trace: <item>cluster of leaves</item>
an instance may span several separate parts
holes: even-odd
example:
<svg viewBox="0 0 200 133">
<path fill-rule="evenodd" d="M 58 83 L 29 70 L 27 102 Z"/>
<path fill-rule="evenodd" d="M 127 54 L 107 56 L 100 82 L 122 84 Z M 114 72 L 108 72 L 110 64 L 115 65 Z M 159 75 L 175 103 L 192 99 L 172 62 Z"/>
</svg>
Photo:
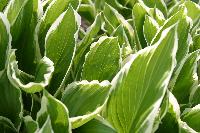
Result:
<svg viewBox="0 0 200 133">
<path fill-rule="evenodd" d="M 2 0 L 0 2 L 0 132 L 13 133 L 22 132 L 26 133 L 45 132 L 66 133 L 70 132 L 79 133 L 111 133 L 162 132 L 174 132 L 193 133 L 200 132 L 200 65 L 199 61 L 200 53 L 200 10 L 199 1 L 180 0 L 70 0 Z"/>
</svg>

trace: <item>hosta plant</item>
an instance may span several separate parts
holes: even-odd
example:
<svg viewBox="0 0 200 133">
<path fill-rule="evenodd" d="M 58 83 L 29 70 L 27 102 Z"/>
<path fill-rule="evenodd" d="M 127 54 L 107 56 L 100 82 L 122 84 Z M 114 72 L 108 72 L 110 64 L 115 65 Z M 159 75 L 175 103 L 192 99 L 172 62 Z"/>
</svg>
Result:
<svg viewBox="0 0 200 133">
<path fill-rule="evenodd" d="M 150 133 L 154 132 L 159 133 L 195 133 L 200 132 L 200 65 L 199 61 L 200 57 L 200 1 L 196 0 L 75 0 L 0 0 L 0 132 L 4 133 L 127 133 Z"/>
</svg>

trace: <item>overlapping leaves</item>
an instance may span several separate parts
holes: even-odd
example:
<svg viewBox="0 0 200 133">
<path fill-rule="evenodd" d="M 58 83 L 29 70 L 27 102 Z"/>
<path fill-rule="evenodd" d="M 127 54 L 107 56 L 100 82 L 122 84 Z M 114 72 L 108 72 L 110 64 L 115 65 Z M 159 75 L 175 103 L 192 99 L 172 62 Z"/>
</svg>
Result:
<svg viewBox="0 0 200 133">
<path fill-rule="evenodd" d="M 175 27 L 171 27 L 163 32 L 160 40 L 153 46 L 147 48 L 136 54 L 134 58 L 124 66 L 112 81 L 112 92 L 109 98 L 106 111 L 106 117 L 119 132 L 131 132 L 129 131 L 138 132 L 151 132 L 153 126 L 153 122 L 162 100 L 166 91 L 168 83 L 175 65 L 175 57 L 177 49 L 177 33 Z M 133 76 L 137 74 L 139 76 Z"/>
<path fill-rule="evenodd" d="M 61 133 L 65 132 L 90 133 L 99 133 L 162 132 L 200 132 L 200 123 L 199 119 L 200 113 L 200 86 L 199 82 L 200 70 L 199 58 L 200 38 L 200 10 L 199 1 L 195 0 L 121 0 L 33 0 L 0 0 L 0 132 L 11 132 L 15 133 L 20 132 L 28 133 L 39 132 L 50 132 Z"/>
</svg>

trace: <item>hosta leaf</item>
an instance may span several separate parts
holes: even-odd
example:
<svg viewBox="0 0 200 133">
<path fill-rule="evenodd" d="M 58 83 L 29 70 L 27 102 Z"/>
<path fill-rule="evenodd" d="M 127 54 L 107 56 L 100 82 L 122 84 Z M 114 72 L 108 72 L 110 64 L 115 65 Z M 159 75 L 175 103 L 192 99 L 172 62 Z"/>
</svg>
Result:
<svg viewBox="0 0 200 133">
<path fill-rule="evenodd" d="M 111 82 L 112 86 L 112 91 L 109 98 L 107 105 L 105 116 L 112 125 L 116 128 L 118 132 L 126 132 L 124 133 L 133 132 L 151 132 L 152 130 L 155 117 L 165 93 L 174 67 L 175 67 L 175 57 L 177 49 L 177 36 L 176 29 L 174 26 L 165 30 L 162 34 L 161 38 L 153 47 L 149 47 L 137 53 L 132 59 L 132 60 L 125 65 Z"/>
<path fill-rule="evenodd" d="M 41 103 L 41 108 L 37 115 L 37 121 L 39 125 L 40 129 L 43 125 L 47 125 L 46 126 L 42 128 L 49 128 L 50 123 L 51 121 L 52 128 L 55 133 L 63 133 L 61 132 L 71 133 L 71 126 L 69 122 L 69 119 L 68 110 L 63 103 L 56 99 L 52 96 L 45 90 L 43 92 L 43 95 Z M 47 119 L 49 119 L 48 116 L 50 117 L 50 120 Z"/>
<path fill-rule="evenodd" d="M 168 110 L 166 114 L 162 120 L 161 120 L 158 130 L 156 131 L 157 133 L 178 132 L 179 130 L 179 125 L 178 121 L 180 118 L 180 108 L 178 103 L 176 99 L 172 93 L 170 91 L 169 95 L 169 99 L 168 97 L 169 101 Z"/>
<path fill-rule="evenodd" d="M 69 110 L 69 116 L 73 118 L 69 118 L 72 122 L 72 127 L 75 128 L 76 128 L 94 118 L 102 109 L 102 107 L 107 98 L 109 91 L 110 87 L 110 83 L 108 81 L 104 81 L 100 83 L 97 81 L 88 82 L 86 81 L 82 81 L 80 82 L 75 82 L 69 85 L 68 85 L 63 94 L 62 99 L 61 101 L 66 105 Z"/>
<path fill-rule="evenodd" d="M 178 0 L 165 0 L 165 2 L 167 6 L 168 9 L 173 8 L 173 6 L 177 4 L 178 2 Z"/>
<path fill-rule="evenodd" d="M 102 22 L 101 19 L 101 13 L 97 15 L 94 22 L 93 23 L 87 30 L 87 32 L 83 39 L 80 42 L 77 47 L 76 54 L 75 54 L 73 67 L 75 70 L 75 74 L 80 73 L 82 69 L 82 66 L 85 60 L 85 56 L 88 51 L 89 48 L 94 38 L 98 33 L 100 31 Z M 79 76 L 81 75 L 75 75 L 76 79 L 79 78 L 77 79 L 81 78 Z"/>
<path fill-rule="evenodd" d="M 17 133 L 18 132 L 14 125 L 8 118 L 0 116 L 0 132 L 5 133 Z"/>
<path fill-rule="evenodd" d="M 180 120 L 179 121 L 179 132 L 184 133 L 198 133 L 190 127 L 189 127 L 187 123 Z"/>
<path fill-rule="evenodd" d="M 8 2 L 8 0 L 1 0 L 0 5 L 0 12 L 4 11 L 3 10 L 6 6 Z"/>
<path fill-rule="evenodd" d="M 7 56 L 10 48 L 11 48 L 11 41 L 10 26 L 8 21 L 6 17 L 6 16 L 1 13 L 0 14 L 0 32 L 1 30 L 0 35 L 0 71 L 4 69 L 6 65 Z"/>
<path fill-rule="evenodd" d="M 38 129 L 38 125 L 37 122 L 33 120 L 31 116 L 26 116 L 22 119 L 24 119 L 24 127 L 23 132 L 26 133 L 36 133 L 34 132 Z"/>
<path fill-rule="evenodd" d="M 104 1 L 100 0 L 98 1 L 102 1 L 103 5 L 102 3 L 102 9 L 105 5 L 106 2 L 108 4 L 117 10 L 121 14 L 126 18 L 130 18 L 131 17 L 131 13 L 132 13 L 130 8 L 126 7 L 128 6 L 132 6 L 131 7 L 131 9 L 134 4 L 132 5 L 131 5 L 132 1 L 134 3 L 137 1 L 133 0 L 132 0 L 126 3 L 128 4 L 126 5 L 125 6 L 120 3 L 123 1 L 119 0 L 121 1 L 117 0 L 112 0 L 114 1 L 106 0 L 105 1 L 103 0 Z"/>
<path fill-rule="evenodd" d="M 10 23 L 11 27 L 11 32 L 13 40 L 14 41 L 16 41 L 19 37 L 23 29 L 23 21 L 25 16 L 24 15 L 24 11 L 30 0 L 10 0 L 9 3 L 4 12 Z M 28 19 L 27 21 L 29 21 Z"/>
<path fill-rule="evenodd" d="M 74 7 L 75 10 L 79 5 L 80 0 L 79 2 L 79 0 L 53 0 L 48 7 L 45 12 L 42 18 L 41 17 L 41 21 L 42 22 L 38 23 L 38 27 L 39 29 L 37 35 L 38 33 L 38 42 L 40 47 L 40 51 L 42 55 L 44 55 L 45 49 L 45 38 L 48 31 L 51 26 L 60 15 L 62 13 L 68 8 L 70 4 Z"/>
<path fill-rule="evenodd" d="M 40 0 L 29 0 L 26 7 L 25 6 L 23 17 L 24 15 L 23 30 L 18 38 L 19 39 L 13 42 L 12 43 L 13 48 L 17 49 L 16 54 L 17 59 L 19 63 L 18 64 L 20 69 L 28 73 L 33 74 L 35 73 L 36 64 L 39 59 L 41 59 L 37 57 L 41 54 L 37 51 L 37 48 L 35 42 L 34 33 L 38 21 L 41 17 L 42 12 L 43 13 L 41 9 Z M 25 55 L 27 56 L 24 56 Z M 25 64 L 27 65 L 24 65 Z"/>
<path fill-rule="evenodd" d="M 19 62 L 19 68 L 24 71 L 33 74 L 35 69 L 35 65 L 34 60 L 35 62 L 35 56 L 37 56 L 36 49 L 34 42 L 34 31 L 38 20 L 42 12 L 40 9 L 39 4 L 40 0 L 11 0 L 5 11 L 5 13 L 11 25 L 11 32 L 13 40 L 12 41 L 12 47 L 16 49 L 17 49 L 16 55 Z"/>
<path fill-rule="evenodd" d="M 177 63 L 179 66 L 179 64 L 182 60 L 187 54 L 189 51 L 188 37 L 188 33 L 190 28 L 190 23 L 189 19 L 186 15 L 186 11 L 185 8 L 181 8 L 179 12 L 178 12 L 167 20 L 163 26 L 161 27 L 152 41 L 152 44 L 158 41 L 163 30 L 170 26 L 175 24 L 179 22 L 178 27 L 178 39 L 179 37 L 178 42 L 178 49 L 176 59 L 177 59 Z"/>
<path fill-rule="evenodd" d="M 187 16 L 188 14 L 189 18 L 190 16 L 193 21 L 197 21 L 198 17 L 199 19 L 200 13 L 200 6 L 197 4 L 191 1 L 187 1 L 183 4 L 186 6 L 187 10 Z"/>
<path fill-rule="evenodd" d="M 147 12 L 150 12 L 150 9 L 144 5 L 142 4 L 144 3 L 136 3 L 133 8 L 133 18 L 134 24 L 136 35 L 139 39 L 139 42 L 143 49 L 144 48 L 148 45 L 147 44 L 144 37 L 143 32 L 143 26 L 145 19 L 145 14 L 146 16 Z"/>
<path fill-rule="evenodd" d="M 50 84 L 50 92 L 53 94 L 60 86 L 62 82 L 62 85 L 65 81 L 65 78 L 70 69 L 73 58 L 75 53 L 76 47 L 77 32 L 80 25 L 79 21 L 80 19 L 78 15 L 73 9 L 70 5 L 67 11 L 63 12 L 53 24 L 49 30 L 46 37 L 45 42 L 45 49 L 46 47 L 45 56 L 46 56 L 51 59 L 54 63 L 55 70 L 53 76 L 52 81 Z"/>
<path fill-rule="evenodd" d="M 124 44 L 126 46 L 130 46 L 127 35 L 126 35 L 123 25 L 119 25 L 113 32 L 111 35 L 111 36 L 116 37 L 118 37 L 118 41 L 121 48 Z"/>
<path fill-rule="evenodd" d="M 173 6 L 169 11 L 168 14 L 168 18 L 169 18 L 175 14 L 183 7 L 182 3 L 184 2 L 182 1 L 180 2 L 179 2 L 174 5 Z"/>
<path fill-rule="evenodd" d="M 54 71 L 53 63 L 49 58 L 45 57 L 42 58 L 38 63 L 36 68 L 36 72 L 34 76 L 29 75 L 18 69 L 17 61 L 16 60 L 15 52 L 13 49 L 12 51 L 9 58 L 9 62 L 8 73 L 10 77 L 9 78 L 14 85 L 18 86 L 26 92 L 29 93 L 33 93 L 38 92 L 45 88 L 49 83 L 51 79 L 53 71 Z"/>
<path fill-rule="evenodd" d="M 183 104 L 187 104 L 189 101 L 189 97 L 192 90 L 192 88 L 196 83 L 197 85 L 198 80 L 197 73 L 197 64 L 199 52 L 200 51 L 196 51 L 187 56 L 187 58 L 182 68 L 179 73 L 174 86 L 172 89 L 173 89 L 172 93 L 173 93 L 179 102 L 179 103 Z"/>
<path fill-rule="evenodd" d="M 199 127 L 200 123 L 200 104 L 197 105 L 190 110 L 188 112 L 184 113 L 183 117 L 183 121 L 185 121 L 189 126 L 195 130 L 195 131 L 200 132 L 200 125 Z"/>
<path fill-rule="evenodd" d="M 159 109 L 155 118 L 153 128 L 153 132 L 157 132 L 155 131 L 158 130 L 160 124 L 162 124 L 161 121 L 165 116 L 167 114 L 169 105 L 170 104 L 169 101 L 169 91 L 167 91 L 164 97 L 160 106 L 160 109 Z"/>
<path fill-rule="evenodd" d="M 156 7 L 157 8 L 162 11 L 162 12 L 166 17 L 167 15 L 167 8 L 165 3 L 164 0 L 143 0 L 144 3 L 148 6 L 152 8 Z"/>
<path fill-rule="evenodd" d="M 132 48 L 133 46 L 134 48 L 134 31 L 131 25 L 126 21 L 122 15 L 118 13 L 118 11 L 109 5 L 107 4 L 105 4 L 104 11 L 103 11 L 105 19 L 109 22 L 114 29 L 110 29 L 109 34 L 113 34 L 112 33 L 116 27 L 117 28 L 120 24 L 122 24 L 124 28 L 128 38 L 129 42 Z"/>
<path fill-rule="evenodd" d="M 0 74 L 0 108 L 0 116 L 6 117 L 6 118 L 10 119 L 13 124 L 15 125 L 16 129 L 20 129 L 19 128 L 21 122 L 23 106 L 22 103 L 21 90 L 20 92 L 19 88 L 14 87 L 10 82 L 8 78 L 6 70 L 3 70 Z"/>
<path fill-rule="evenodd" d="M 181 18 L 185 18 L 186 16 L 186 10 L 187 12 L 186 8 L 182 7 L 183 8 L 180 8 L 178 12 L 166 20 L 164 24 L 160 29 L 159 31 L 152 41 L 152 45 L 153 44 L 159 40 L 162 33 L 162 31 L 171 26 L 177 23 Z"/>
<path fill-rule="evenodd" d="M 189 40 L 188 39 L 190 27 L 190 19 L 187 17 L 182 17 L 184 18 L 180 19 L 178 26 L 178 39 L 179 37 L 178 45 L 179 49 L 178 47 L 177 55 L 176 60 L 177 58 L 177 64 L 180 63 L 187 54 L 189 51 L 189 42 L 188 42 Z"/>
<path fill-rule="evenodd" d="M 46 11 L 47 8 L 53 0 L 43 0 L 42 3 L 43 10 Z"/>
<path fill-rule="evenodd" d="M 62 100 L 61 100 L 68 108 L 70 117 L 80 116 L 86 114 L 88 113 L 86 112 L 91 112 L 95 110 L 96 108 L 104 103 L 107 97 L 109 90 L 109 89 L 111 86 L 109 82 L 108 81 L 104 81 L 100 83 L 97 81 L 87 82 L 89 81 L 83 80 L 85 81 L 70 83 L 72 84 L 68 85 L 63 94 Z M 96 100 L 91 101 L 94 97 Z M 75 104 L 76 103 L 78 104 Z"/>
<path fill-rule="evenodd" d="M 190 31 L 192 36 L 196 36 L 195 35 L 200 33 L 200 15 L 195 22 L 194 20 L 193 23 L 191 31 Z"/>
<path fill-rule="evenodd" d="M 199 86 L 195 86 L 197 87 L 193 89 L 190 95 L 190 100 L 189 98 L 190 102 L 191 103 L 194 105 L 200 104 L 200 85 L 197 85 Z"/>
<path fill-rule="evenodd" d="M 82 76 L 82 80 L 90 80 L 88 81 L 97 80 L 101 81 L 106 80 L 112 80 L 112 79 L 119 69 L 120 61 L 120 49 L 118 43 L 118 39 L 113 37 L 104 37 L 106 36 L 102 37 L 96 42 L 92 44 L 89 52 L 86 56 L 86 60 L 83 67 Z"/>
<path fill-rule="evenodd" d="M 82 126 L 74 130 L 73 129 L 73 133 L 117 133 L 117 131 L 115 131 L 115 130 L 106 120 L 99 116 L 98 117 L 88 122 Z"/>
<path fill-rule="evenodd" d="M 94 0 L 95 2 L 94 1 L 95 7 L 97 10 L 97 11 L 101 11 L 101 10 L 104 6 L 105 5 L 105 1 L 103 0 Z"/>
<path fill-rule="evenodd" d="M 83 125 L 97 116 L 102 110 L 104 106 L 105 105 L 98 107 L 96 110 L 88 114 L 80 116 L 70 118 L 70 121 L 72 125 L 72 129 L 78 128 L 79 127 Z"/>
<path fill-rule="evenodd" d="M 161 27 L 164 23 L 165 21 L 165 18 L 162 12 L 156 8 L 154 8 L 150 10 L 151 14 L 150 13 L 151 17 L 153 17 L 156 21 Z"/>
<path fill-rule="evenodd" d="M 107 4 L 105 4 L 104 13 L 105 16 L 110 23 L 114 28 L 119 26 L 120 22 L 119 18 L 120 19 L 121 16 L 123 19 L 123 15 L 122 17 L 118 12 L 116 13 L 115 11 L 118 11 L 114 9 L 114 8 Z"/>
<path fill-rule="evenodd" d="M 80 4 L 80 6 L 78 10 L 78 13 L 88 21 L 91 22 L 93 22 L 95 18 L 96 15 L 95 12 L 96 14 L 95 9 L 93 2 L 92 4 L 90 3 L 88 4 Z"/>
<path fill-rule="evenodd" d="M 149 17 L 150 15 L 152 19 L 153 17 L 155 21 L 161 26 L 162 26 L 165 20 L 165 19 L 161 11 L 156 8 L 149 8 L 145 5 L 144 4 L 142 1 L 138 1 L 140 2 L 136 4 L 135 5 L 133 8 L 133 20 L 135 29 L 137 33 L 136 38 L 139 38 L 139 42 L 142 47 L 143 48 L 147 46 L 147 42 L 145 41 L 144 34 L 145 31 L 144 30 L 145 16 L 149 15 Z"/>
<path fill-rule="evenodd" d="M 200 34 L 199 34 L 195 36 L 193 38 L 193 51 L 200 49 Z"/>
<path fill-rule="evenodd" d="M 152 40 L 156 34 L 159 28 L 159 26 L 157 22 L 151 17 L 146 15 L 145 18 L 145 20 L 143 28 L 144 36 L 148 44 L 150 44 Z"/>
<path fill-rule="evenodd" d="M 122 3 L 122 6 L 126 6 L 130 4 L 132 8 L 134 5 L 137 1 L 138 0 L 120 0 L 122 1 L 118 0 L 121 5 Z"/>
</svg>

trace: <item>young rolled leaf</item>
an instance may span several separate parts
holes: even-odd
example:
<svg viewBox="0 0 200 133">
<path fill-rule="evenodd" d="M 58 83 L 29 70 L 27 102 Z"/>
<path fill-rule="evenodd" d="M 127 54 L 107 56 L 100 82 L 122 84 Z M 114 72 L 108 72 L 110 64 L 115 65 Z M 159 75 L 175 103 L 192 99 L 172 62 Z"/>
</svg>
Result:
<svg viewBox="0 0 200 133">
<path fill-rule="evenodd" d="M 1 30 L 0 35 L 0 71 L 3 70 L 6 66 L 7 55 L 9 54 L 9 51 L 11 47 L 11 42 L 12 38 L 10 32 L 10 26 L 9 22 L 6 17 L 3 13 L 0 13 L 0 32 Z"/>
<path fill-rule="evenodd" d="M 126 132 L 124 133 L 133 132 L 151 132 L 153 128 L 153 125 L 155 117 L 165 93 L 172 73 L 175 66 L 175 57 L 177 49 L 178 42 L 177 38 L 176 27 L 173 26 L 163 31 L 162 35 L 159 41 L 155 45 L 142 50 L 135 55 L 130 62 L 127 63 L 114 78 L 111 83 L 112 85 L 111 92 L 104 115 L 112 125 L 116 128 L 118 132 Z"/>
<path fill-rule="evenodd" d="M 130 47 L 130 46 L 127 35 L 126 35 L 123 25 L 119 25 L 113 32 L 111 35 L 111 36 L 116 37 L 118 37 L 118 41 L 121 48 L 123 45 Z"/>
<path fill-rule="evenodd" d="M 120 67 L 120 48 L 118 43 L 118 39 L 114 37 L 109 37 L 103 36 L 105 37 L 102 37 L 96 42 L 92 44 L 90 50 L 86 56 L 86 59 L 83 67 L 82 76 L 82 80 L 86 80 L 90 81 L 95 80 L 104 81 L 102 80 L 107 80 L 111 81 L 115 74 L 116 74 Z"/>
<path fill-rule="evenodd" d="M 69 121 L 69 119 L 68 110 L 64 104 L 52 96 L 45 90 L 43 91 L 43 95 L 41 103 L 41 108 L 37 115 L 37 121 L 39 125 L 39 128 L 48 128 L 49 130 L 54 132 L 55 133 L 63 133 L 61 132 L 71 133 L 71 125 Z M 50 130 L 51 128 L 48 126 L 51 125 L 52 127 L 52 130 Z M 48 129 L 44 129 L 46 130 Z"/>
<path fill-rule="evenodd" d="M 69 113 L 70 119 L 72 123 L 72 127 L 73 129 L 78 127 L 84 124 L 95 117 L 101 111 L 106 100 L 108 96 L 109 91 L 111 86 L 109 82 L 108 81 L 104 81 L 100 83 L 97 81 L 87 82 L 89 81 L 82 81 L 80 82 L 75 82 L 68 85 L 63 94 L 61 101 L 66 105 L 69 110 Z"/>
<path fill-rule="evenodd" d="M 123 16 L 122 16 L 118 13 L 114 11 L 118 11 L 114 9 L 114 8 L 107 4 L 105 4 L 104 11 L 104 15 L 106 18 L 110 23 L 113 27 L 114 28 L 118 27 L 120 23 L 120 16 L 122 20 Z"/>
<path fill-rule="evenodd" d="M 200 104 L 197 105 L 190 110 L 185 113 L 184 113 L 183 117 L 183 121 L 185 121 L 189 126 L 195 130 L 195 131 L 200 132 L 200 125 L 199 127 L 200 123 Z"/>
<path fill-rule="evenodd" d="M 151 13 L 150 16 L 153 17 L 160 26 L 164 26 L 163 25 L 165 22 L 166 21 L 164 15 L 163 14 L 159 9 L 155 8 L 151 8 L 150 13 Z"/>
<path fill-rule="evenodd" d="M 112 29 L 108 30 L 109 34 L 113 34 L 112 33 L 116 27 L 117 28 L 120 24 L 122 24 L 124 28 L 128 38 L 130 44 L 132 48 L 133 48 L 135 44 L 134 43 L 135 39 L 134 41 L 134 31 L 131 25 L 127 22 L 122 15 L 118 13 L 118 11 L 109 5 L 107 4 L 106 3 L 103 11 L 105 19 L 105 20 L 109 21 L 108 22 L 111 26 L 112 27 L 113 27 L 113 29 L 111 28 Z"/>
<path fill-rule="evenodd" d="M 53 24 L 49 30 L 45 39 L 45 46 L 46 52 L 45 50 L 45 55 L 53 61 L 55 69 L 52 79 L 52 81 L 49 86 L 50 87 L 50 91 L 52 94 L 56 92 L 59 87 L 63 84 L 64 84 L 66 76 L 69 72 L 69 70 L 71 66 L 72 60 L 73 60 L 76 48 L 77 33 L 80 25 L 79 18 L 78 14 L 74 11 L 72 7 L 70 6 L 67 10 L 61 14 Z"/>
<path fill-rule="evenodd" d="M 16 86 L 17 86 L 23 90 L 28 93 L 33 93 L 38 92 L 44 89 L 49 83 L 51 79 L 52 75 L 52 74 L 54 70 L 53 62 L 48 58 L 47 57 L 43 57 L 38 63 L 36 69 L 35 75 L 34 76 L 27 74 L 22 71 L 18 69 L 18 65 L 16 59 L 15 52 L 13 49 L 10 54 L 8 68 L 8 73 L 10 81 Z"/>
<path fill-rule="evenodd" d="M 0 72 L 0 106 L 0 116 L 6 117 L 8 119 L 12 122 L 17 130 L 19 130 L 23 113 L 22 112 L 23 108 L 22 101 L 21 92 L 19 88 L 17 88 L 11 84 L 9 80 L 7 75 L 7 71 L 5 70 L 4 70 Z"/>
<path fill-rule="evenodd" d="M 52 0 L 52 1 L 46 10 L 42 18 L 41 19 L 41 20 L 38 24 L 38 29 L 37 33 L 38 37 L 38 41 L 40 48 L 41 55 L 44 55 L 45 49 L 45 41 L 46 35 L 48 31 L 52 25 L 56 20 L 68 7 L 76 9 L 79 5 L 80 0 Z M 68 6 L 71 5 L 72 7 Z"/>
<path fill-rule="evenodd" d="M 145 19 L 145 15 L 149 12 L 150 12 L 150 9 L 147 7 L 142 3 L 136 3 L 133 8 L 133 18 L 135 30 L 136 33 L 135 34 L 136 38 L 140 39 L 138 41 L 140 42 L 136 42 L 140 44 L 142 48 L 145 48 L 147 46 L 147 42 L 145 40 L 143 32 L 143 27 Z"/>
<path fill-rule="evenodd" d="M 87 32 L 83 39 L 80 41 L 77 47 L 76 53 L 74 59 L 73 68 L 75 72 L 73 73 L 77 74 L 75 76 L 76 79 L 80 79 L 80 74 L 82 70 L 82 66 L 83 66 L 85 60 L 85 56 L 88 51 L 89 48 L 94 38 L 98 33 L 100 31 L 102 22 L 101 19 L 101 15 L 102 17 L 101 13 L 97 15 L 93 23 L 87 30 Z"/>
<path fill-rule="evenodd" d="M 199 59 L 199 51 L 197 51 L 192 53 L 185 58 L 187 58 L 182 68 L 179 73 L 174 86 L 172 89 L 172 92 L 175 96 L 180 104 L 187 104 L 189 102 L 189 98 L 192 91 L 192 89 L 196 84 L 196 87 L 198 83 L 197 70 L 197 62 Z"/>
<path fill-rule="evenodd" d="M 147 32 L 144 30 L 145 16 L 147 15 L 151 16 L 160 26 L 162 26 L 165 20 L 164 16 L 163 16 L 162 12 L 157 9 L 147 7 L 142 1 L 139 1 L 139 3 L 135 4 L 134 8 L 133 6 L 133 11 L 132 15 L 133 19 L 134 29 L 136 33 L 135 35 L 138 40 L 137 43 L 138 43 L 143 47 L 141 48 L 145 48 L 147 45 L 148 47 L 147 42 L 149 40 L 145 40 L 144 32 Z"/>
<path fill-rule="evenodd" d="M 152 44 L 156 43 L 160 38 L 163 31 L 164 30 L 169 27 L 177 23 L 178 23 L 178 22 L 181 18 L 185 18 L 187 14 L 186 13 L 187 11 L 185 7 L 183 7 L 179 9 L 179 11 L 165 21 L 164 25 L 162 26 L 157 34 L 152 41 Z"/>
<path fill-rule="evenodd" d="M 169 88 L 172 90 L 176 82 L 178 76 L 185 62 L 188 57 L 189 47 L 190 42 L 189 41 L 189 33 L 188 33 L 190 29 L 190 21 L 189 23 L 188 18 L 185 13 L 184 9 L 183 7 L 184 10 L 182 10 L 181 10 L 176 14 L 169 19 L 169 20 L 166 24 L 166 26 L 171 23 L 171 24 L 175 22 L 174 20 L 179 21 L 175 19 L 180 19 L 178 25 L 178 32 L 179 42 L 178 41 L 179 47 L 177 53 L 176 60 L 177 58 L 177 65 L 174 71 L 172 78 L 170 82 Z M 177 17 L 182 14 L 181 19 Z M 165 26 L 164 24 L 163 28 Z"/>
<path fill-rule="evenodd" d="M 189 51 L 188 36 L 189 36 L 190 24 L 190 20 L 186 15 L 186 8 L 183 7 L 174 15 L 167 20 L 166 21 L 165 23 L 159 30 L 152 41 L 151 45 L 158 41 L 162 33 L 162 31 L 171 26 L 177 23 L 178 23 L 178 29 L 177 27 L 178 33 L 178 49 L 176 57 L 177 63 L 177 67 L 178 67 L 180 63 L 185 57 Z"/>
<path fill-rule="evenodd" d="M 131 9 L 134 5 L 136 2 L 136 0 L 127 0 L 127 1 L 126 5 L 124 2 L 125 5 L 122 5 L 122 1 L 123 0 L 112 0 L 114 1 L 106 0 L 105 1 L 103 0 L 104 1 L 100 0 L 96 0 L 95 2 L 96 6 L 99 2 L 96 1 L 100 1 L 102 2 L 102 8 L 104 7 L 106 3 L 113 7 L 114 8 L 121 14 L 126 18 L 130 18 L 131 16 L 132 11 Z M 125 2 L 124 0 L 123 1 Z"/>
<path fill-rule="evenodd" d="M 178 46 L 180 48 L 178 48 L 176 60 L 177 60 L 177 64 L 179 64 L 188 53 L 189 51 L 189 41 L 188 43 L 189 39 L 188 40 L 189 36 L 189 32 L 191 24 L 191 22 L 190 18 L 186 17 L 188 16 L 184 16 L 179 20 L 178 29 L 178 39 L 179 37 Z"/>
<path fill-rule="evenodd" d="M 147 42 L 149 46 L 152 40 L 156 34 L 159 28 L 159 26 L 157 22 L 151 17 L 146 15 L 145 18 L 144 24 L 143 27 L 143 31 L 146 42 L 147 40 Z"/>
<path fill-rule="evenodd" d="M 144 3 L 148 6 L 152 8 L 156 7 L 157 8 L 162 11 L 162 12 L 165 16 L 166 18 L 167 16 L 167 7 L 164 1 L 165 0 L 143 0 Z"/>
</svg>

